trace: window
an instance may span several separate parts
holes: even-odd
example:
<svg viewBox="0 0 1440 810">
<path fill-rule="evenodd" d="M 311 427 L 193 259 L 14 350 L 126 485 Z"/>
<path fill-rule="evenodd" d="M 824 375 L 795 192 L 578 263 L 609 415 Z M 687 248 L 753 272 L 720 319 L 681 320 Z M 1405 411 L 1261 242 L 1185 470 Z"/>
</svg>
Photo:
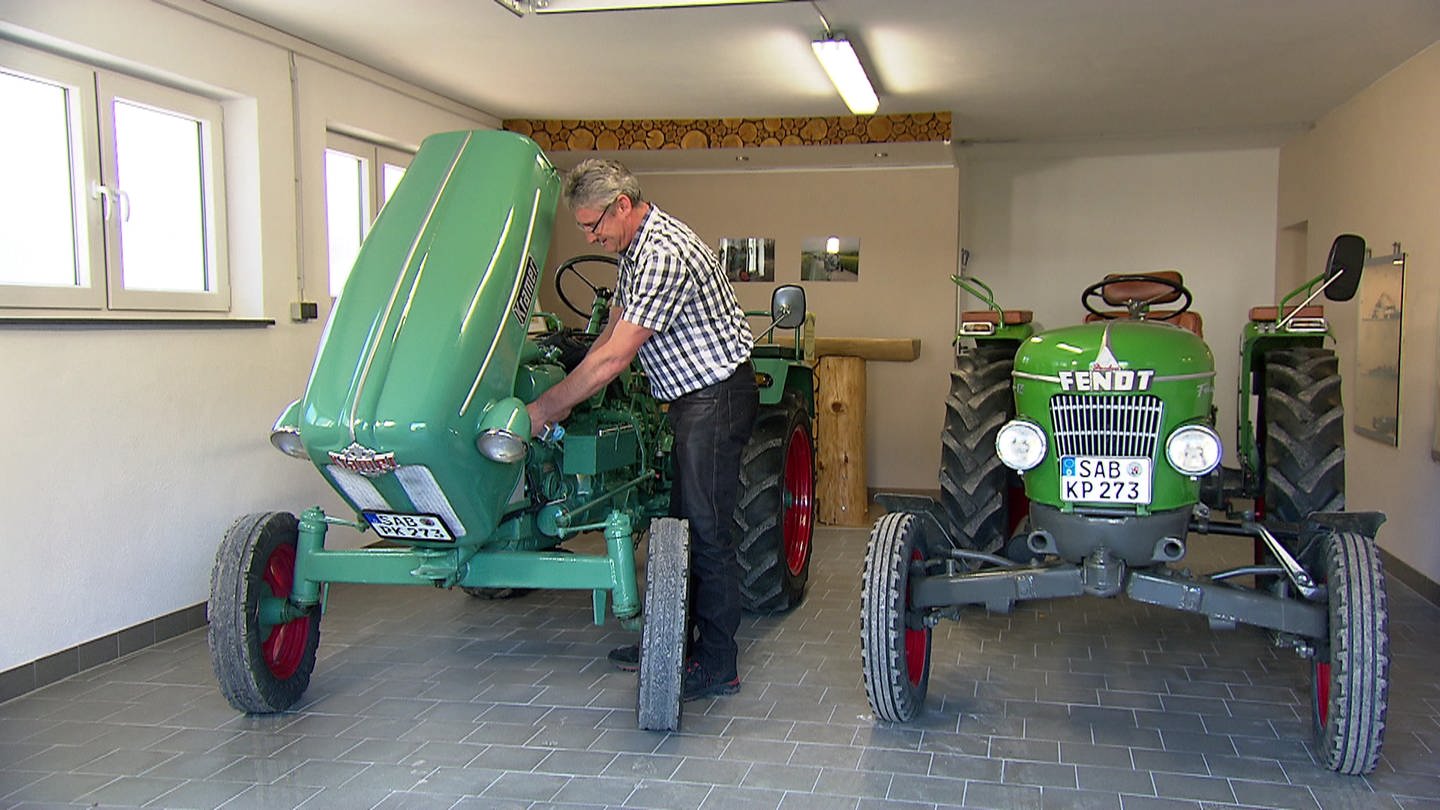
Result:
<svg viewBox="0 0 1440 810">
<path fill-rule="evenodd" d="M 0 103 L 7 111 L 6 126 L 0 129 L 0 149 L 23 160 L 13 160 L 1 171 L 5 188 L 24 190 L 0 195 L 0 307 L 227 311 L 230 304 L 227 272 L 220 105 L 217 101 L 11 45 L 0 43 Z"/>
<path fill-rule="evenodd" d="M 393 193 L 411 160 L 411 154 L 331 131 L 328 135 L 324 159 L 328 260 L 330 296 L 339 297 L 356 258 L 361 244 L 379 210 Z"/>
</svg>

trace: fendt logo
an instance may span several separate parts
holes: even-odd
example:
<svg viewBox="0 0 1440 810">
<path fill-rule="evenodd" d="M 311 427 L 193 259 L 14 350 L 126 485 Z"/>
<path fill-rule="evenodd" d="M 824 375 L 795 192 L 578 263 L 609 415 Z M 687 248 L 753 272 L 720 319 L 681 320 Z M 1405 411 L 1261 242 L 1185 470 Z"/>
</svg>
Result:
<svg viewBox="0 0 1440 810">
<path fill-rule="evenodd" d="M 1058 371 L 1058 377 L 1063 391 L 1097 392 L 1104 391 L 1115 391 L 1124 392 L 1149 390 L 1155 374 L 1155 370 L 1145 369 L 1093 369 L 1080 371 Z"/>
</svg>

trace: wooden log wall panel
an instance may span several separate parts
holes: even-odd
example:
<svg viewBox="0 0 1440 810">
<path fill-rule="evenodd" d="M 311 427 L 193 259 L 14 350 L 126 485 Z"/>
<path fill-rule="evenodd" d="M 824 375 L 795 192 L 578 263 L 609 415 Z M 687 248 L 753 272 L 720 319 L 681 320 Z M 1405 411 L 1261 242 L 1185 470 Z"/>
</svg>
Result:
<svg viewBox="0 0 1440 810">
<path fill-rule="evenodd" d="M 952 128 L 950 112 L 855 116 L 697 119 L 571 120 L 558 119 L 544 120 L 513 119 L 502 122 L 505 129 L 528 136 L 547 151 L 591 151 L 734 148 L 800 145 L 829 145 L 871 143 L 942 142 L 950 140 Z"/>
</svg>

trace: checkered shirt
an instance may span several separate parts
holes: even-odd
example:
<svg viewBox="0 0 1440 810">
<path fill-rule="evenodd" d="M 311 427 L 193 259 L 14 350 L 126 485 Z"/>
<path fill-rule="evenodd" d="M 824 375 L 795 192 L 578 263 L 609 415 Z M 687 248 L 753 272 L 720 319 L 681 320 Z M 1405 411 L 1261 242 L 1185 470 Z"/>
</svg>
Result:
<svg viewBox="0 0 1440 810">
<path fill-rule="evenodd" d="M 740 304 L 713 251 L 689 227 L 652 204 L 630 247 L 621 254 L 615 304 L 622 308 L 622 319 L 655 332 L 639 349 L 639 358 L 650 380 L 653 394 L 665 402 L 728 378 L 739 365 L 749 358 L 754 339 Z"/>
</svg>

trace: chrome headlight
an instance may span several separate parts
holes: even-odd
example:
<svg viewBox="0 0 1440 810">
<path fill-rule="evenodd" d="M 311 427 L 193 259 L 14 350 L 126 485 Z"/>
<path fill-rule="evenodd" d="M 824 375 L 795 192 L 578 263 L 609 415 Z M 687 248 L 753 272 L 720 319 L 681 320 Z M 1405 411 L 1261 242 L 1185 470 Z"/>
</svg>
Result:
<svg viewBox="0 0 1440 810">
<path fill-rule="evenodd" d="M 999 431 L 995 442 L 997 455 L 1006 466 L 1021 473 L 1037 466 L 1046 454 L 1046 438 L 1041 428 L 1033 422 L 1017 419 L 1006 423 Z"/>
<path fill-rule="evenodd" d="M 479 425 L 480 431 L 475 441 L 476 446 L 480 453 L 490 460 L 502 463 L 511 463 L 523 460 L 528 452 L 528 440 L 530 433 L 530 419 L 524 403 L 516 397 L 508 397 L 492 403 L 485 410 Z"/>
<path fill-rule="evenodd" d="M 1178 428 L 1166 441 L 1166 457 L 1172 467 L 1183 474 L 1194 477 L 1203 476 L 1214 470 L 1220 463 L 1222 451 L 1221 441 L 1215 431 L 1205 425 L 1189 425 Z"/>
<path fill-rule="evenodd" d="M 298 429 L 288 426 L 275 428 L 270 435 L 270 441 L 272 445 L 287 455 L 301 459 L 308 459 L 309 457 L 299 433 Z"/>
<path fill-rule="evenodd" d="M 480 453 L 491 460 L 502 463 L 510 463 L 522 460 L 527 456 L 528 446 L 524 439 L 510 430 L 498 428 L 484 430 L 477 438 L 476 445 Z"/>
</svg>

